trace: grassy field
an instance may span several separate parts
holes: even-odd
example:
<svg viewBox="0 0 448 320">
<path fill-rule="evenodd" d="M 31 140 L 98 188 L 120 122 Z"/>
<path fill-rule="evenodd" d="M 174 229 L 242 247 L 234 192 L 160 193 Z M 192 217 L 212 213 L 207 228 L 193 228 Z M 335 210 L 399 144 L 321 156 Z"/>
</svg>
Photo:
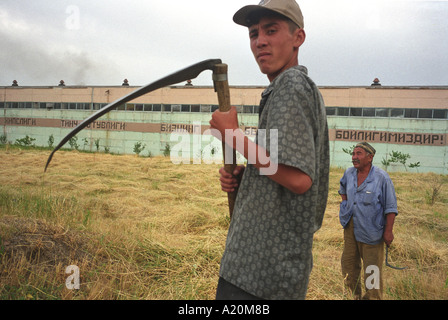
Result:
<svg viewBox="0 0 448 320">
<path fill-rule="evenodd" d="M 42 172 L 50 151 L 1 146 L 0 152 L 0 299 L 214 299 L 220 261 L 224 246 L 229 221 L 226 195 L 221 191 L 218 181 L 218 165 L 174 165 L 165 157 L 146 158 L 131 156 L 61 151 L 56 154 L 46 174 Z M 395 240 L 390 251 L 390 263 L 409 268 L 402 271 L 385 268 L 385 299 L 393 300 L 436 299 L 448 299 L 448 177 L 434 174 L 392 173 L 392 177 L 397 192 L 399 211 L 394 230 Z M 314 263 L 307 299 L 314 300 L 334 300 L 351 299 L 344 289 L 340 268 L 340 258 L 343 246 L 342 231 L 338 220 L 339 196 L 337 192 L 342 170 L 332 169 L 328 205 L 322 229 L 315 234 Z M 80 267 L 80 290 L 66 289 L 66 268 L 69 264 Z"/>
</svg>

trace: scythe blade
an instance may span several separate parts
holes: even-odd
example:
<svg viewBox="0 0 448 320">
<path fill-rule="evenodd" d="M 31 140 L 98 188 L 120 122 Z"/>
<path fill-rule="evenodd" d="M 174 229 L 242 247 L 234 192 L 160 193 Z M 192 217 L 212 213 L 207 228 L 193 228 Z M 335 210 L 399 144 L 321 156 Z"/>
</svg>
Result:
<svg viewBox="0 0 448 320">
<path fill-rule="evenodd" d="M 386 255 L 385 262 L 386 266 L 387 266 L 393 269 L 400 270 L 404 270 L 408 268 L 409 267 L 399 267 L 391 265 L 388 261 L 388 246 L 386 246 Z"/>
<path fill-rule="evenodd" d="M 51 153 L 47 161 L 44 172 L 46 172 L 54 154 L 58 150 L 73 137 L 83 129 L 100 117 L 119 106 L 143 95 L 161 88 L 181 82 L 196 78 L 202 71 L 209 70 L 213 70 L 214 66 L 221 63 L 221 59 L 210 59 L 195 64 L 165 77 L 138 89 L 123 97 L 107 105 L 84 120 L 69 133 L 60 142 Z"/>
</svg>

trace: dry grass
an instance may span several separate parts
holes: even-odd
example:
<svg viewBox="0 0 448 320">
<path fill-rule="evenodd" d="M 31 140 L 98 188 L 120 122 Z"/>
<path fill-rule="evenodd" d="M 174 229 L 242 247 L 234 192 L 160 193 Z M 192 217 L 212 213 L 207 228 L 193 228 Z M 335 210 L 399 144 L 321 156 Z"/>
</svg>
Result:
<svg viewBox="0 0 448 320">
<path fill-rule="evenodd" d="M 213 299 L 229 221 L 226 196 L 219 190 L 217 165 L 173 165 L 168 158 L 148 158 L 58 151 L 46 175 L 43 170 L 49 151 L 11 149 L 2 148 L 0 155 L 0 299 Z M 397 190 L 400 214 L 396 219 L 394 244 L 389 256 L 393 264 L 407 266 L 407 270 L 401 271 L 385 268 L 385 299 L 448 299 L 448 177 L 430 174 L 391 174 Z M 315 236 L 314 265 L 307 299 L 345 299 L 350 298 L 344 290 L 340 267 L 340 258 L 342 251 L 342 232 L 338 219 L 339 197 L 337 190 L 342 171 L 334 168 L 331 173 L 330 195 L 323 227 Z M 78 265 L 81 277 L 81 290 L 68 290 L 65 286 L 65 268 L 69 265 Z"/>
</svg>

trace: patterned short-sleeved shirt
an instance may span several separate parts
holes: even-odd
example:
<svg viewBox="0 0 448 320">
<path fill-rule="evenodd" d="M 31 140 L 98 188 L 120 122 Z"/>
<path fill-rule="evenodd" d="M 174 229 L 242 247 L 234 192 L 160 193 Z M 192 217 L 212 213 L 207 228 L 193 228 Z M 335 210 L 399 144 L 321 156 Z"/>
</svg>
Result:
<svg viewBox="0 0 448 320">
<path fill-rule="evenodd" d="M 227 238 L 225 251 L 221 261 L 220 276 L 240 288 L 256 296 L 267 299 L 305 299 L 309 277 L 312 267 L 312 249 L 313 235 L 321 226 L 328 195 L 329 167 L 329 149 L 328 130 L 324 103 L 318 88 L 307 75 L 307 69 L 302 66 L 296 66 L 285 71 L 274 80 L 263 93 L 260 108 L 259 129 L 266 129 L 265 143 L 257 136 L 257 143 L 266 147 L 269 152 L 275 152 L 271 146 L 277 146 L 278 163 L 296 167 L 309 175 L 313 182 L 312 187 L 303 195 L 296 194 L 276 183 L 249 164 L 246 169 L 240 186 Z M 271 140 L 270 132 L 275 132 L 278 138 L 278 144 Z"/>
</svg>

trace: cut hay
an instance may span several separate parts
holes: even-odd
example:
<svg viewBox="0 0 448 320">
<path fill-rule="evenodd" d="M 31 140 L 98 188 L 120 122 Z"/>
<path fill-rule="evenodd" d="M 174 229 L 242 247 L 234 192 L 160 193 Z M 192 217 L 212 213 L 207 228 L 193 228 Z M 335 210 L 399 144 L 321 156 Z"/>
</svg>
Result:
<svg viewBox="0 0 448 320">
<path fill-rule="evenodd" d="M 220 261 L 224 248 L 229 222 L 229 218 L 226 194 L 221 191 L 218 180 L 219 165 L 175 165 L 165 157 L 147 158 L 128 156 L 60 151 L 55 156 L 46 174 L 42 172 L 50 151 L 10 149 L 0 149 L 0 291 L 0 299 L 214 299 Z M 408 270 L 398 271 L 385 267 L 385 299 L 448 299 L 448 180 L 446 176 L 427 174 L 393 173 L 391 176 L 397 191 L 399 211 L 394 230 L 395 239 L 390 252 L 391 262 L 396 265 L 407 266 Z M 340 263 L 343 245 L 342 229 L 338 217 L 340 197 L 337 193 L 343 170 L 332 168 L 328 204 L 322 228 L 316 233 L 313 252 L 314 262 L 307 299 L 351 299 L 343 287 Z M 68 290 L 65 285 L 65 267 L 75 264 L 80 268 L 81 286 L 80 290 Z"/>
</svg>

